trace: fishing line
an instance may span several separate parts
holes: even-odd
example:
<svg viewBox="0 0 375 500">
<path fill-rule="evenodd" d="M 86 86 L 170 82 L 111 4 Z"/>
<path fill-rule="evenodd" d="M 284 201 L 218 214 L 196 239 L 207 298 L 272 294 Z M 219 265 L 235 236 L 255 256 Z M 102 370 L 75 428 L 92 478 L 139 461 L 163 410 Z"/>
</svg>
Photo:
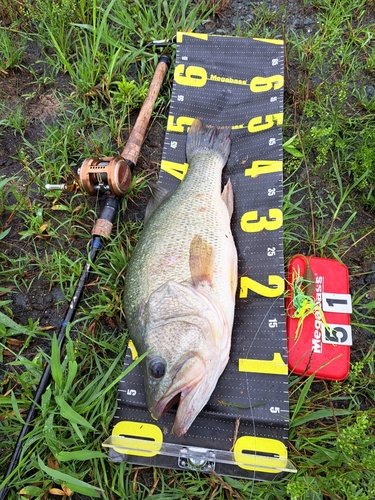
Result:
<svg viewBox="0 0 375 500">
<path fill-rule="evenodd" d="M 271 311 L 278 299 L 276 298 L 271 304 L 258 327 L 258 328 L 253 337 L 245 357 L 248 357 L 255 341 L 261 328 L 264 323 L 269 312 Z M 257 437 L 255 421 L 253 406 L 252 401 L 250 390 L 248 375 L 246 377 L 246 383 L 247 393 L 249 401 L 251 416 L 253 431 L 253 435 L 256 440 Z M 252 485 L 249 500 L 253 499 L 252 498 L 255 484 L 256 471 L 254 468 L 252 479 Z M 257 457 L 257 452 L 255 448 L 254 453 L 254 457 Z"/>
<path fill-rule="evenodd" d="M 97 217 L 97 210 L 99 202 L 99 190 L 97 190 L 95 201 L 95 205 L 94 212 L 95 215 L 94 220 L 96 223 Z"/>
</svg>

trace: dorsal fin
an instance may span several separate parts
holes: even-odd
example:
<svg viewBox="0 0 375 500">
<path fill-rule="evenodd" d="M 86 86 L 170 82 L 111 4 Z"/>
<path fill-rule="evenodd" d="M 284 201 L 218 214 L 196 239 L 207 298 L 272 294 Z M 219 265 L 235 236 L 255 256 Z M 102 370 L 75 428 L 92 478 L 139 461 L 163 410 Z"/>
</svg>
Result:
<svg viewBox="0 0 375 500">
<path fill-rule="evenodd" d="M 152 190 L 152 195 L 147 205 L 144 220 L 145 224 L 146 223 L 159 206 L 171 195 L 171 192 L 157 184 L 151 184 L 150 186 Z"/>
</svg>

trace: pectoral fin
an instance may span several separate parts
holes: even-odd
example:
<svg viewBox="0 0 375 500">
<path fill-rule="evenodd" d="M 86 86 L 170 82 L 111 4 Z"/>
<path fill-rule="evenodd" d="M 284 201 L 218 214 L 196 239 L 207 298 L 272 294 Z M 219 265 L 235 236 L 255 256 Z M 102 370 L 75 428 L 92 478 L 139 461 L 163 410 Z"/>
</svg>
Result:
<svg viewBox="0 0 375 500">
<path fill-rule="evenodd" d="M 229 179 L 224 188 L 222 192 L 222 198 L 227 207 L 229 213 L 230 219 L 232 216 L 234 207 L 234 203 L 233 190 L 232 185 L 230 179 Z"/>
<path fill-rule="evenodd" d="M 214 253 L 212 245 L 199 235 L 196 235 L 191 242 L 190 249 L 190 268 L 193 285 L 197 287 L 200 283 L 205 282 L 212 284 L 213 271 Z"/>
</svg>

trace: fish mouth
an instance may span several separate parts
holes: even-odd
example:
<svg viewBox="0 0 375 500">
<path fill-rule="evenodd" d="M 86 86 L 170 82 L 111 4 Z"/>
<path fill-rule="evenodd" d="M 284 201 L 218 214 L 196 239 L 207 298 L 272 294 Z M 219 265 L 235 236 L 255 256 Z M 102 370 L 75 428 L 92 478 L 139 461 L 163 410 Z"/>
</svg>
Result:
<svg viewBox="0 0 375 500">
<path fill-rule="evenodd" d="M 178 411 L 178 407 L 183 400 L 185 396 L 189 393 L 192 388 L 200 381 L 198 379 L 191 384 L 187 387 L 181 388 L 179 390 L 165 396 L 159 400 L 151 410 L 151 414 L 154 419 L 158 420 L 162 417 L 171 409 L 176 405 L 176 411 Z"/>
<path fill-rule="evenodd" d="M 197 413 L 195 404 L 191 405 L 192 401 L 195 397 L 201 383 L 205 376 L 205 365 L 199 357 L 195 356 L 189 358 L 186 364 L 185 362 L 176 373 L 172 381 L 170 388 L 167 392 L 150 410 L 152 417 L 157 420 L 163 416 L 173 407 L 177 405 L 175 421 L 172 431 L 175 435 L 180 436 L 186 433 L 191 423 L 195 418 Z M 184 376 L 187 372 L 190 375 L 188 381 Z"/>
<path fill-rule="evenodd" d="M 168 402 L 167 402 L 162 411 L 161 417 L 165 415 L 171 408 L 180 403 L 181 397 L 181 392 L 172 397 L 171 400 Z"/>
</svg>

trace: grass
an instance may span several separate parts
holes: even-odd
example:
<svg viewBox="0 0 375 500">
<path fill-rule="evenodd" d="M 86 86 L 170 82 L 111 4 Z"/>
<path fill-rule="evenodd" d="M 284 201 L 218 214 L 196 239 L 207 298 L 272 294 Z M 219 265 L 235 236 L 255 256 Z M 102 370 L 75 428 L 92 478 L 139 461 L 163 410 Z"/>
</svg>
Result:
<svg viewBox="0 0 375 500">
<path fill-rule="evenodd" d="M 287 39 L 284 136 L 285 203 L 284 234 L 286 259 L 299 252 L 340 259 L 349 266 L 354 308 L 352 323 L 357 342 L 349 377 L 345 382 L 325 382 L 290 376 L 291 417 L 289 457 L 299 471 L 276 482 L 252 483 L 236 479 L 109 463 L 100 445 L 110 432 L 126 343 L 122 306 L 124 272 L 142 226 L 135 209 L 145 205 L 145 192 L 152 174 L 136 174 L 110 240 L 97 259 L 76 318 L 68 330 L 64 360 L 51 333 L 56 325 L 43 321 L 43 310 L 29 308 L 29 316 L 19 319 L 18 296 L 35 304 L 37 293 L 47 299 L 59 289 L 57 317 L 61 319 L 84 266 L 90 233 L 98 208 L 97 201 L 79 193 L 45 193 L 45 183 L 70 183 L 76 166 L 86 156 L 111 154 L 123 147 L 132 112 L 142 105 L 159 51 L 146 43 L 154 39 L 172 39 L 178 29 L 193 30 L 212 15 L 206 2 L 125 0 L 81 0 L 73 4 L 65 0 L 21 0 L 15 5 L 6 0 L 0 15 L 0 72 L 4 82 L 19 72 L 30 77 L 31 86 L 13 108 L 1 103 L 0 139 L 18 141 L 12 167 L 5 167 L 0 176 L 0 353 L 2 361 L 0 467 L 4 471 L 46 361 L 51 360 L 53 379 L 42 400 L 37 419 L 26 439 L 24 455 L 11 481 L 10 498 L 45 498 L 50 495 L 111 498 L 208 499 L 347 499 L 372 500 L 375 496 L 374 422 L 375 376 L 374 332 L 375 294 L 371 268 L 375 255 L 374 235 L 375 187 L 375 91 L 374 87 L 375 59 L 373 1 L 359 0 L 299 2 L 309 23 L 301 27 L 291 26 L 287 3 L 270 8 L 267 3 L 253 5 L 251 20 L 237 23 L 233 35 L 262 37 L 283 36 Z M 60 105 L 57 119 L 46 124 L 37 138 L 27 135 L 27 123 L 23 110 L 47 89 Z M 167 83 L 156 105 L 153 119 L 165 130 L 170 90 Z M 24 63 L 27 40 L 42 47 L 42 71 Z M 62 94 L 54 88 L 63 76 L 69 85 Z M 225 16 L 225 6 L 219 14 Z"/>
</svg>

